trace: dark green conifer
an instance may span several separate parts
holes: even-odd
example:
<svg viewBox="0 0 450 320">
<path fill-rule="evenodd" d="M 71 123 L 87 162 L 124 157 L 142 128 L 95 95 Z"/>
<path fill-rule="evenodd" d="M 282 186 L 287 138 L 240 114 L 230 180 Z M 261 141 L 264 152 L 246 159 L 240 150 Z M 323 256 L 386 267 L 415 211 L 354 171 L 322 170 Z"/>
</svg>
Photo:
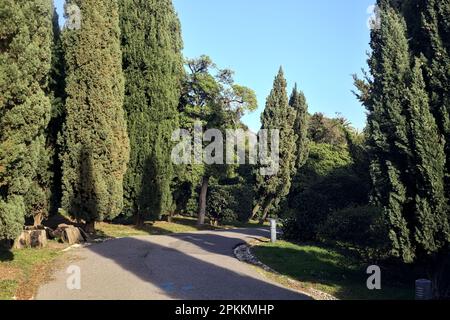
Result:
<svg viewBox="0 0 450 320">
<path fill-rule="evenodd" d="M 437 252 L 448 242 L 449 228 L 446 205 L 447 200 L 444 191 L 444 168 L 445 160 L 444 147 L 435 120 L 432 115 L 419 59 L 411 58 L 408 42 L 406 25 L 402 17 L 385 2 L 381 1 L 381 29 L 372 31 L 372 45 L 373 53 L 369 61 L 373 80 L 367 84 L 357 83 L 361 92 L 360 98 L 368 109 L 368 141 L 371 160 L 371 172 L 373 183 L 373 201 L 384 208 L 386 218 L 390 226 L 390 236 L 392 243 L 392 253 L 407 262 L 412 261 Z"/>
<path fill-rule="evenodd" d="M 290 107 L 294 110 L 296 115 L 293 129 L 296 136 L 296 146 L 297 144 L 296 153 L 297 158 L 296 161 L 296 170 L 300 169 L 305 163 L 308 157 L 308 106 L 303 92 L 299 92 L 296 84 L 291 95 L 289 103 Z"/>
<path fill-rule="evenodd" d="M 266 106 L 262 118 L 262 129 L 268 130 L 270 137 L 273 130 L 279 130 L 279 167 L 276 173 L 271 175 L 262 175 L 259 169 L 256 173 L 257 177 L 255 206 L 253 212 L 253 217 L 259 214 L 261 221 L 265 220 L 269 213 L 277 214 L 280 202 L 284 199 L 289 192 L 297 158 L 296 155 L 296 137 L 293 129 L 296 116 L 296 111 L 289 106 L 288 98 L 286 88 L 287 84 L 281 67 L 275 79 L 272 91 L 267 99 Z"/>
<path fill-rule="evenodd" d="M 136 215 L 138 224 L 145 218 L 158 219 L 161 215 L 170 214 L 173 209 L 171 184 L 174 178 L 174 169 L 170 158 L 173 145 L 171 138 L 173 132 L 178 126 L 178 104 L 181 91 L 181 81 L 183 74 L 182 40 L 180 24 L 171 0 L 120 0 L 123 60 L 124 72 L 126 79 L 125 109 L 127 117 L 131 148 L 130 162 L 125 181 L 125 201 L 127 214 Z"/>
<path fill-rule="evenodd" d="M 129 145 L 123 108 L 124 82 L 122 70 L 118 6 L 116 0 L 71 0 L 66 3 L 66 15 L 80 14 L 81 25 L 69 24 L 63 33 L 63 42 L 66 66 L 66 115 L 63 135 L 65 147 L 62 151 L 63 171 L 63 206 L 73 217 L 86 221 L 87 232 L 94 232 L 94 222 L 113 218 L 123 211 L 123 180 L 129 156 Z M 78 17 L 66 16 L 70 22 Z"/>
<path fill-rule="evenodd" d="M 0 112 L 0 239 L 13 239 L 21 232 L 25 216 L 35 214 L 39 211 L 42 204 L 43 194 L 37 194 L 35 198 L 32 191 L 37 179 L 39 165 L 45 157 L 45 130 L 50 119 L 51 105 L 50 99 L 46 94 L 51 63 L 52 25 L 52 17 L 53 9 L 51 0 L 11 0 L 0 3 Z"/>
</svg>

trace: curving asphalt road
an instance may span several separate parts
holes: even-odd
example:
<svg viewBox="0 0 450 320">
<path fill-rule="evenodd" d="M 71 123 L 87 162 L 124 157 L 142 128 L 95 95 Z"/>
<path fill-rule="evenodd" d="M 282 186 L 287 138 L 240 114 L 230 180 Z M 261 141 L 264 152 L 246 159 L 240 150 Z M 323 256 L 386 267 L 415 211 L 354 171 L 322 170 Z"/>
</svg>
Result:
<svg viewBox="0 0 450 320">
<path fill-rule="evenodd" d="M 54 274 L 52 281 L 39 288 L 36 299 L 45 300 L 89 300 L 93 299 L 108 300 L 154 300 L 177 299 L 202 300 L 302 300 L 310 298 L 301 294 L 283 287 L 264 278 L 251 266 L 236 259 L 233 254 L 233 248 L 252 238 L 269 235 L 266 229 L 238 229 L 229 231 L 207 231 L 166 236 L 148 236 L 117 239 L 79 249 L 72 251 L 80 258 L 70 264 L 79 266 L 81 273 L 81 290 L 67 290 L 66 280 L 69 276 L 64 268 Z"/>
</svg>

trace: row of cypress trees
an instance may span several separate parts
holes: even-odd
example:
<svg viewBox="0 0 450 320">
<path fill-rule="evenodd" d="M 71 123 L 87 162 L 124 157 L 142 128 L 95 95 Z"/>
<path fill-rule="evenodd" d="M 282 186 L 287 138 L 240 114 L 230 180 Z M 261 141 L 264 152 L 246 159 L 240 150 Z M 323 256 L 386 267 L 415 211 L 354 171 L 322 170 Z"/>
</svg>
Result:
<svg viewBox="0 0 450 320">
<path fill-rule="evenodd" d="M 0 89 L 2 93 L 0 97 L 0 239 L 14 239 L 21 231 L 27 217 L 33 217 L 35 224 L 39 224 L 45 216 L 61 207 L 73 217 L 86 222 L 87 231 L 94 231 L 94 222 L 106 219 L 112 219 L 123 211 L 137 216 L 139 221 L 151 214 L 156 217 L 172 208 L 171 184 L 175 173 L 170 160 L 172 131 L 178 126 L 178 107 L 183 71 L 182 45 L 180 24 L 170 0 L 66 0 L 66 19 L 69 23 L 60 34 L 57 16 L 51 0 L 13 0 L 0 3 Z"/>
<path fill-rule="evenodd" d="M 384 209 L 384 215 L 389 226 L 393 254 L 407 263 L 424 262 L 430 267 L 435 283 L 436 294 L 447 295 L 441 289 L 450 287 L 442 279 L 443 272 L 448 264 L 448 253 L 450 241 L 449 185 L 450 151 L 450 29 L 448 21 L 450 14 L 450 0 L 411 0 L 405 1 L 379 0 L 380 16 L 380 28 L 373 30 L 371 44 L 372 52 L 369 60 L 370 74 L 365 81 L 357 80 L 356 84 L 360 90 L 360 98 L 368 110 L 368 139 L 373 187 L 372 201 Z"/>
</svg>

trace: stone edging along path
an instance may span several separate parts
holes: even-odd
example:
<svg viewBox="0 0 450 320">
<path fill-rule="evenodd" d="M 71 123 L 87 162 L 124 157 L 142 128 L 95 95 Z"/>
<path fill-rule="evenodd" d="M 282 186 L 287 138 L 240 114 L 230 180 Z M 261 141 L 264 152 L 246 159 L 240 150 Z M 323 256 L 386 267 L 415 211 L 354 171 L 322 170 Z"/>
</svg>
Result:
<svg viewBox="0 0 450 320">
<path fill-rule="evenodd" d="M 337 298 L 331 295 L 313 288 L 307 288 L 307 291 L 303 291 L 297 288 L 305 286 L 300 282 L 292 279 L 288 277 L 282 275 L 257 259 L 255 255 L 251 251 L 251 247 L 255 246 L 253 241 L 252 243 L 247 243 L 237 246 L 234 250 L 234 254 L 239 261 L 245 262 L 258 267 L 271 274 L 282 277 L 288 281 L 294 288 L 291 288 L 316 300 L 338 300 Z"/>
</svg>

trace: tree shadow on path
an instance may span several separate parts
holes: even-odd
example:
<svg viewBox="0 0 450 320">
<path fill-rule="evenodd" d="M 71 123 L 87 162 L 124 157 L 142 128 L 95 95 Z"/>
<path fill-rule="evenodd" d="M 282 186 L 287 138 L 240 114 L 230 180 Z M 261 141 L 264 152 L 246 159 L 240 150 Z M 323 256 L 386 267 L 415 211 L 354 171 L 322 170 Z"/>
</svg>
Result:
<svg viewBox="0 0 450 320">
<path fill-rule="evenodd" d="M 106 258 L 123 269 L 135 275 L 141 280 L 150 284 L 157 288 L 158 293 L 173 299 L 218 300 L 295 300 L 309 299 L 308 297 L 262 280 L 257 276 L 255 271 L 233 257 L 232 249 L 239 244 L 245 242 L 241 239 L 218 234 L 189 234 L 159 237 L 143 237 L 118 239 L 91 246 L 88 249 L 98 255 Z M 153 299 L 151 290 L 147 293 L 144 289 L 142 299 Z M 120 282 L 120 273 L 111 277 L 112 281 Z M 103 272 L 95 268 L 91 268 L 91 270 L 82 272 Z M 114 283 L 109 283 L 110 287 L 114 287 Z M 159 240 L 164 243 L 154 243 Z M 128 299 L 125 295 L 122 299 Z"/>
</svg>

